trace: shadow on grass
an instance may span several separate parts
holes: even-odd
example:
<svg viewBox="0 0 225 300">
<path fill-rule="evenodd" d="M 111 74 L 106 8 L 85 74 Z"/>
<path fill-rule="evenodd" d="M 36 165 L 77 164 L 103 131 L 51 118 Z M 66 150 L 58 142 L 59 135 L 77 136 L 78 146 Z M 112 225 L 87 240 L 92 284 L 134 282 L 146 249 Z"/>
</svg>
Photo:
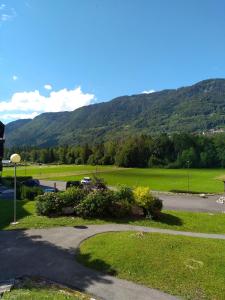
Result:
<svg viewBox="0 0 225 300">
<path fill-rule="evenodd" d="M 165 213 L 160 213 L 160 214 L 157 219 L 150 219 L 143 217 L 130 217 L 118 219 L 119 218 L 107 218 L 101 219 L 104 221 L 109 223 L 110 222 L 120 224 L 132 224 L 145 226 L 147 225 L 148 226 L 155 222 L 155 224 L 160 223 L 165 224 L 173 226 L 181 226 L 184 224 L 183 223 L 182 219 L 178 217 L 171 214 Z M 89 221 L 93 219 L 88 219 Z M 140 222 L 140 224 L 137 223 Z M 145 223 L 148 222 L 148 224 Z"/>
<path fill-rule="evenodd" d="M 32 276 L 22 276 L 8 282 L 9 284 L 13 284 L 13 289 L 9 292 L 4 295 L 3 299 L 12 300 L 32 300 L 47 300 L 51 299 L 58 300 L 86 300 L 90 300 L 90 297 L 88 295 L 81 293 L 76 290 L 74 290 L 60 284 L 58 284 L 53 281 L 49 280 L 44 277 Z"/>
<path fill-rule="evenodd" d="M 9 226 L 12 221 L 13 223 L 14 213 L 14 201 L 12 200 L 0 200 L 0 230 L 4 229 L 8 226 Z M 17 200 L 16 207 L 16 212 L 17 220 L 21 219 L 27 216 L 31 215 L 24 207 L 24 205 L 29 201 L 23 200 Z"/>
<path fill-rule="evenodd" d="M 169 225 L 176 226 L 181 226 L 183 225 L 183 221 L 179 217 L 166 213 L 161 213 L 158 219 L 154 220 L 155 222 L 162 223 Z"/>
<path fill-rule="evenodd" d="M 117 275 L 117 271 L 113 269 L 110 265 L 106 263 L 102 260 L 98 259 L 92 259 L 92 255 L 90 253 L 84 254 L 81 253 L 79 249 L 77 252 L 77 261 L 89 268 L 97 270 L 110 275 L 115 276 Z"/>
<path fill-rule="evenodd" d="M 62 235 L 61 237 L 61 241 L 56 243 L 48 241 L 48 238 L 51 239 L 51 235 L 34 234 L 21 230 L 13 230 L 11 231 L 0 231 L 0 264 L 1 268 L 0 277 L 0 281 L 5 281 L 11 278 L 16 278 L 24 276 L 33 276 L 44 277 L 55 282 L 83 291 L 88 287 L 97 283 L 101 283 L 109 285 L 108 287 L 110 290 L 111 279 L 106 278 L 104 274 L 93 270 L 90 270 L 75 261 L 75 253 L 78 253 L 79 249 L 63 243 L 65 242 Z M 109 266 L 99 260 L 95 264 L 105 268 L 103 269 L 113 272 Z M 76 239 L 77 234 L 74 234 L 74 239 Z"/>
</svg>

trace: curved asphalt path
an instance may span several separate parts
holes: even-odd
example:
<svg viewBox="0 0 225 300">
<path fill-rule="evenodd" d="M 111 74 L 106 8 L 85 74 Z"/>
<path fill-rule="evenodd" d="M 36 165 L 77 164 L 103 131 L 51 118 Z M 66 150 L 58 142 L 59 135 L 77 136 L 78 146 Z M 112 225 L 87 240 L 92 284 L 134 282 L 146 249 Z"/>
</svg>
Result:
<svg viewBox="0 0 225 300">
<path fill-rule="evenodd" d="M 75 252 L 79 251 L 79 246 L 82 241 L 92 236 L 103 232 L 122 231 L 139 231 L 164 233 L 178 235 L 208 238 L 219 239 L 225 239 L 225 235 L 184 232 L 138 226 L 113 224 L 108 224 L 104 225 L 97 225 L 70 227 L 64 227 L 45 229 L 39 229 L 7 231 L 0 231 L 0 281 L 1 281 L 26 275 L 31 276 L 40 276 L 71 287 L 79 289 L 93 295 L 99 299 L 112 300 L 166 300 L 179 299 L 163 292 L 130 282 L 106 275 L 94 270 L 89 269 L 79 264 L 75 259 Z"/>
</svg>

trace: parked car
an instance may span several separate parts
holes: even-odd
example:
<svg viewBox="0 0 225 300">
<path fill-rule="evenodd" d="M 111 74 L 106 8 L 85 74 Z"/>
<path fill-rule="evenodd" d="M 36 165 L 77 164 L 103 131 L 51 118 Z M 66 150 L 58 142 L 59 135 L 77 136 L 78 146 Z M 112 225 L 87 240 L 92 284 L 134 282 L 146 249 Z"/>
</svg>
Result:
<svg viewBox="0 0 225 300">
<path fill-rule="evenodd" d="M 89 177 L 85 177 L 81 180 L 81 184 L 87 185 L 91 184 L 91 178 Z"/>
<path fill-rule="evenodd" d="M 66 184 L 66 189 L 70 188 L 71 187 L 77 187 L 82 188 L 83 186 L 81 182 L 79 181 L 67 181 Z"/>
<path fill-rule="evenodd" d="M 40 183 L 38 179 L 29 179 L 20 183 L 26 186 L 31 187 L 40 186 Z"/>
<path fill-rule="evenodd" d="M 45 193 L 54 192 L 58 192 L 58 190 L 59 189 L 50 187 L 46 187 L 44 188 L 43 189 L 44 194 Z"/>
</svg>

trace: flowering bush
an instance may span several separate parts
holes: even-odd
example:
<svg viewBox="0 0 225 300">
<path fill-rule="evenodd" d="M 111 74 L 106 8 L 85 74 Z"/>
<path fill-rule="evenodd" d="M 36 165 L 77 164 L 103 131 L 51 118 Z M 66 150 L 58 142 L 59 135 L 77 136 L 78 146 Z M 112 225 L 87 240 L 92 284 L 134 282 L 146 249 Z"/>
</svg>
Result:
<svg viewBox="0 0 225 300">
<path fill-rule="evenodd" d="M 161 200 L 157 198 L 152 195 L 150 189 L 147 187 L 136 187 L 134 191 L 134 196 L 135 202 L 138 206 L 142 207 L 146 216 L 150 216 L 154 218 L 157 218 L 161 211 L 163 205 Z"/>
</svg>

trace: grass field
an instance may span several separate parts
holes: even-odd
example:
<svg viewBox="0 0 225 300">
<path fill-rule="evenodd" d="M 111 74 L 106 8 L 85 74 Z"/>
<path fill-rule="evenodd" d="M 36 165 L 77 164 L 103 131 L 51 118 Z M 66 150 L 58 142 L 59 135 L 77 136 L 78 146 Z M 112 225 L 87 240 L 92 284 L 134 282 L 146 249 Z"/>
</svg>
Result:
<svg viewBox="0 0 225 300">
<path fill-rule="evenodd" d="M 224 299 L 225 291 L 225 240 L 214 240 L 199 238 L 195 238 L 180 236 L 173 236 L 164 234 L 133 232 L 123 232 L 121 233 L 106 233 L 98 235 L 87 240 L 82 243 L 78 256 L 78 260 L 87 266 L 110 274 L 125 279 L 140 283 L 153 288 L 159 289 L 168 293 L 181 296 L 186 299 L 209 299 L 220 300 Z"/>
<path fill-rule="evenodd" d="M 149 186 L 152 190 L 167 191 L 188 191 L 188 175 L 189 177 L 189 191 L 195 192 L 216 193 L 222 193 L 224 188 L 223 183 L 220 178 L 225 176 L 225 169 L 190 169 L 188 172 L 187 169 L 160 169 L 154 168 L 150 169 L 126 168 L 118 168 L 114 166 L 99 166 L 73 165 L 55 165 L 51 166 L 45 165 L 37 166 L 18 167 L 18 176 L 32 176 L 35 178 L 51 180 L 61 180 L 65 181 L 70 180 L 79 180 L 86 175 L 91 176 L 96 173 L 106 181 L 109 185 L 116 186 L 122 184 L 130 186 Z M 3 176 L 13 176 L 13 168 L 4 168 L 3 172 Z"/>
<path fill-rule="evenodd" d="M 5 200 L 0 200 L 0 229 L 14 229 L 43 228 L 65 226 L 74 226 L 94 224 L 115 223 L 125 223 L 133 225 L 138 225 L 150 227 L 155 227 L 185 231 L 201 232 L 208 233 L 221 233 L 225 234 L 225 214 L 198 213 L 174 211 L 168 211 L 164 210 L 160 220 L 156 221 L 143 218 L 144 219 L 124 219 L 120 220 L 110 219 L 106 220 L 94 219 L 85 219 L 77 217 L 70 217 L 72 216 L 64 217 L 50 218 L 43 216 L 37 216 L 35 212 L 35 201 L 17 201 L 17 219 L 19 220 L 19 224 L 15 225 L 10 225 L 13 219 L 13 201 Z"/>
</svg>

